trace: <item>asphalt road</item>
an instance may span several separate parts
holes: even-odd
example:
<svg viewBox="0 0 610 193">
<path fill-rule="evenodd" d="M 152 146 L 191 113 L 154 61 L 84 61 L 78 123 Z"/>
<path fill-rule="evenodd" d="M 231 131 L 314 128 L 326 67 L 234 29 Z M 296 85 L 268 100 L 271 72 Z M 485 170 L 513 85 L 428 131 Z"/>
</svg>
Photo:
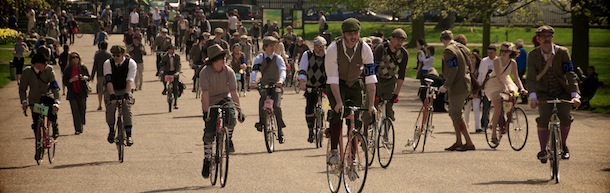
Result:
<svg viewBox="0 0 610 193">
<path fill-rule="evenodd" d="M 227 187 L 211 186 L 210 181 L 200 176 L 203 156 L 201 106 L 193 93 L 188 92 L 192 87 L 191 77 L 193 72 L 183 60 L 184 81 L 189 89 L 179 100 L 180 109 L 168 114 L 165 98 L 161 93 L 162 85 L 155 77 L 154 56 L 145 56 L 144 89 L 135 93 L 136 103 L 132 108 L 134 124 L 134 145 L 126 149 L 125 163 L 118 163 L 115 145 L 106 143 L 107 127 L 103 111 L 97 111 L 97 98 L 94 94 L 88 98 L 87 121 L 83 134 L 75 136 L 68 102 L 62 102 L 59 118 L 61 136 L 58 140 L 55 163 L 43 162 L 40 166 L 33 160 L 34 148 L 33 134 L 29 126 L 32 119 L 21 114 L 16 81 L 0 89 L 0 99 L 3 103 L 0 120 L 0 192 L 179 192 L 183 191 L 236 192 L 329 192 L 325 171 L 325 148 L 316 149 L 314 145 L 306 142 L 307 132 L 304 116 L 305 101 L 302 94 L 295 94 L 293 90 L 286 90 L 282 104 L 285 120 L 288 126 L 284 131 L 288 142 L 276 146 L 276 152 L 270 154 L 266 152 L 262 133 L 256 131 L 258 93 L 250 92 L 241 100 L 247 120 L 236 127 L 234 138 L 236 153 L 230 156 L 230 165 Z M 487 146 L 484 134 L 472 134 L 477 150 L 465 152 L 448 152 L 442 150 L 454 141 L 453 129 L 447 113 L 437 113 L 434 122 L 435 128 L 433 137 L 429 139 L 424 153 L 411 151 L 403 146 L 410 137 L 420 104 L 416 97 L 417 80 L 408 79 L 403 87 L 399 103 L 395 105 L 396 115 L 396 149 L 391 165 L 383 170 L 376 161 L 370 169 L 364 191 L 371 192 L 610 192 L 610 125 L 609 116 L 578 111 L 573 113 L 576 119 L 568 142 L 572 156 L 570 160 L 560 161 L 561 184 L 550 182 L 549 165 L 541 164 L 535 157 L 539 149 L 537 135 L 534 124 L 537 111 L 525 107 L 530 125 L 529 138 L 525 148 L 518 152 L 511 150 L 505 137 L 495 151 Z M 85 35 L 70 49 L 80 52 L 84 62 L 91 68 L 95 46 L 91 45 L 93 36 Z M 123 36 L 113 34 L 110 38 L 111 44 L 120 43 Z"/>
</svg>

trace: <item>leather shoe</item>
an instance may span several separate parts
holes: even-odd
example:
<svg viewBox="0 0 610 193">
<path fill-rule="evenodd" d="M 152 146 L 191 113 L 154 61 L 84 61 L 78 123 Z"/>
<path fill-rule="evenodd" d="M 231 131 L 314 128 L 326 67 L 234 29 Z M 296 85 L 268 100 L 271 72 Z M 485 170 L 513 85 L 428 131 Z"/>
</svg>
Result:
<svg viewBox="0 0 610 193">
<path fill-rule="evenodd" d="M 537 159 L 539 159 L 541 163 L 545 164 L 545 162 L 546 164 L 548 159 L 547 155 L 547 152 L 545 151 L 540 151 L 537 155 Z"/>
<path fill-rule="evenodd" d="M 255 129 L 256 127 L 257 131 L 262 132 L 263 130 L 263 125 L 260 123 L 255 123 Z"/>
<path fill-rule="evenodd" d="M 453 144 L 453 145 L 447 148 L 445 148 L 445 151 L 454 151 L 458 148 L 464 145 L 459 144 L 461 145 L 455 144 Z"/>
<path fill-rule="evenodd" d="M 569 159 L 570 157 L 569 148 L 568 150 L 567 146 L 563 146 L 563 151 L 561 159 Z"/>
<path fill-rule="evenodd" d="M 471 151 L 475 150 L 475 146 L 473 145 L 464 145 L 455 149 L 457 151 Z"/>
</svg>

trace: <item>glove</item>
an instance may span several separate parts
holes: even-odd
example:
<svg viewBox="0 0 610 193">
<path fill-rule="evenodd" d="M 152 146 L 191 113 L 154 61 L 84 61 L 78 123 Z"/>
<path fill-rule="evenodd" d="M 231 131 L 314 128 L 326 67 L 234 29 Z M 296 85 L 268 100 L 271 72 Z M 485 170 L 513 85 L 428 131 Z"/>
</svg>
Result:
<svg viewBox="0 0 610 193">
<path fill-rule="evenodd" d="M 245 121 L 245 115 L 243 113 L 239 112 L 238 115 L 238 120 L 241 124 L 242 123 Z"/>
<path fill-rule="evenodd" d="M 208 112 L 203 112 L 202 115 L 203 113 L 203 118 L 204 122 L 207 122 L 208 120 Z"/>
<path fill-rule="evenodd" d="M 395 94 L 393 95 L 391 101 L 392 99 L 393 103 L 397 103 L 399 101 L 398 96 L 399 95 Z"/>
<path fill-rule="evenodd" d="M 111 94 L 109 98 L 110 98 L 110 101 L 116 100 L 117 98 L 115 94 Z"/>
<path fill-rule="evenodd" d="M 447 88 L 443 86 L 439 88 L 439 92 L 442 93 L 446 93 L 447 92 Z"/>
</svg>

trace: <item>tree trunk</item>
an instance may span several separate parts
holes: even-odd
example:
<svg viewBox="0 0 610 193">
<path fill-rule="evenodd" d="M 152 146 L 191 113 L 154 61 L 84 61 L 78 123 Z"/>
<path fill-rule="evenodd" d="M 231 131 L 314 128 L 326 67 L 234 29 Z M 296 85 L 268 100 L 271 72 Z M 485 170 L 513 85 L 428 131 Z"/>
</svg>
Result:
<svg viewBox="0 0 610 193">
<path fill-rule="evenodd" d="M 483 29 L 482 46 L 481 50 L 483 57 L 487 56 L 487 48 L 490 44 L 490 37 L 491 19 L 491 15 L 489 12 L 488 14 L 484 14 L 483 19 Z"/>
<path fill-rule="evenodd" d="M 589 65 L 589 18 L 584 14 L 572 13 L 572 26 L 573 32 L 572 52 L 571 57 L 573 63 L 575 67 L 579 67 L 585 72 Z M 585 0 L 572 0 L 572 7 L 577 4 L 583 5 Z"/>
<path fill-rule="evenodd" d="M 417 16 L 417 19 L 413 19 L 412 22 L 412 32 L 411 39 L 408 45 L 409 48 L 412 48 L 416 46 L 416 41 L 421 38 L 424 39 L 425 39 L 425 21 L 423 15 L 419 15 L 421 16 Z"/>
<path fill-rule="evenodd" d="M 439 21 L 435 27 L 435 29 L 440 30 L 448 30 L 453 28 L 455 24 L 456 16 L 457 15 L 453 12 L 448 12 L 447 15 L 447 17 L 443 18 L 444 17 L 439 18 Z"/>
</svg>

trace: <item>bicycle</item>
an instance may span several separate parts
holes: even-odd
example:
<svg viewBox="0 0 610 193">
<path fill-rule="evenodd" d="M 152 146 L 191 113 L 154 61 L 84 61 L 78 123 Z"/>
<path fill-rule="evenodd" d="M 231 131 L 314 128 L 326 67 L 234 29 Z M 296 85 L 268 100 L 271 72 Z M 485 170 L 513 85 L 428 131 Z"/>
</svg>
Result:
<svg viewBox="0 0 610 193">
<path fill-rule="evenodd" d="M 377 154 L 378 160 L 382 168 L 387 168 L 392 160 L 394 149 L 394 127 L 391 118 L 386 116 L 388 113 L 386 107 L 387 104 L 393 102 L 393 101 L 386 99 L 381 101 L 378 105 L 378 112 L 375 117 L 375 121 L 373 127 L 369 127 L 367 135 L 368 146 L 369 150 L 373 150 L 372 156 L 374 157 L 375 151 L 377 149 Z M 373 158 L 369 158 L 368 166 L 372 165 Z M 374 147 L 370 147 L 371 144 Z"/>
<path fill-rule="evenodd" d="M 315 120 L 314 123 L 314 130 L 313 128 L 315 138 L 314 141 L 316 148 L 318 148 L 322 147 L 323 135 L 325 128 L 324 124 L 325 112 L 324 112 L 322 107 L 323 101 L 324 96 L 322 96 L 324 89 L 319 87 L 317 88 L 307 88 L 307 92 L 315 92 L 317 95 L 317 103 L 314 109 Z"/>
<path fill-rule="evenodd" d="M 39 114 L 39 117 L 36 126 L 35 135 L 36 133 L 36 151 L 39 159 L 35 160 L 39 166 L 44 156 L 44 150 L 47 149 L 47 155 L 49 163 L 52 164 L 54 160 L 57 141 L 51 135 L 49 130 L 51 123 L 48 119 L 48 115 L 50 107 L 40 103 L 35 103 L 32 107 L 32 112 Z M 24 115 L 27 116 L 26 108 L 24 110 Z"/>
<path fill-rule="evenodd" d="M 540 101 L 540 104 L 553 104 L 553 108 L 551 116 L 551 119 L 549 123 L 549 136 L 546 149 L 547 157 L 543 159 L 548 159 L 551 161 L 550 166 L 551 176 L 551 180 L 555 179 L 555 183 L 559 183 L 560 179 L 559 172 L 559 161 L 561 158 L 563 151 L 563 147 L 561 134 L 560 127 L 560 122 L 558 114 L 557 104 L 573 104 L 572 101 L 567 100 L 553 99 L 555 100 Z"/>
<path fill-rule="evenodd" d="M 172 110 L 172 103 L 174 102 L 174 98 L 178 98 L 178 96 L 174 96 L 174 89 L 178 89 L 176 88 L 174 88 L 173 84 L 175 77 L 179 76 L 179 73 L 175 73 L 177 74 L 168 75 L 164 75 L 164 80 L 166 84 L 166 93 L 168 106 L 168 110 L 171 114 Z M 175 109 L 178 109 L 176 108 L 178 107 L 174 106 Z"/>
<path fill-rule="evenodd" d="M 520 107 L 516 107 L 517 98 L 521 98 L 518 93 L 513 94 L 501 93 L 501 97 L 503 101 L 503 106 L 498 108 L 502 108 L 501 117 L 498 123 L 491 123 L 500 125 L 496 127 L 497 139 L 497 143 L 492 143 L 492 134 L 493 130 L 491 125 L 485 130 L 485 134 L 486 140 L 489 146 L 494 149 L 498 146 L 501 140 L 504 133 L 507 133 L 509 138 L 509 142 L 513 150 L 518 151 L 522 150 L 524 147 L 528 138 L 529 128 L 527 117 L 524 110 Z M 491 106 L 490 111 L 493 115 L 493 108 L 496 108 Z M 506 117 L 504 117 L 505 112 L 507 108 Z"/>
<path fill-rule="evenodd" d="M 126 138 L 126 133 L 123 122 L 123 105 L 125 104 L 125 100 L 129 100 L 129 104 L 133 104 L 133 101 L 124 97 L 125 96 L 115 96 L 117 97 L 116 104 L 116 110 L 118 111 L 117 118 L 115 136 L 115 142 L 118 152 L 118 158 L 120 163 L 123 163 L 124 159 L 124 151 L 126 144 L 127 136 Z"/>
<path fill-rule="evenodd" d="M 363 135 L 355 128 L 355 112 L 358 111 L 368 112 L 368 109 L 353 106 L 353 101 L 347 100 L 345 104 L 349 106 L 345 106 L 341 113 L 342 117 L 344 117 L 348 126 L 348 140 L 344 151 L 343 146 L 342 128 L 340 131 L 339 147 L 339 152 L 341 163 L 339 164 L 335 164 L 327 163 L 326 171 L 328 183 L 331 192 L 336 193 L 339 189 L 342 178 L 347 192 L 362 192 L 365 184 L 368 170 L 367 159 L 368 161 L 367 142 Z M 329 160 L 331 153 L 331 140 L 328 140 L 327 147 L 327 160 Z M 360 178 L 361 182 L 357 182 Z"/>
<path fill-rule="evenodd" d="M 276 84 L 264 85 L 259 83 L 256 88 L 260 91 L 263 90 L 267 90 L 267 96 L 263 106 L 265 112 L 264 119 L 265 117 L 265 122 L 263 126 L 263 130 L 266 148 L 268 153 L 272 153 L 274 150 L 274 143 L 275 137 L 279 137 L 277 134 L 277 121 L 275 120 L 275 116 L 273 108 L 274 102 L 270 94 L 272 90 L 277 88 Z"/>
<path fill-rule="evenodd" d="M 432 134 L 434 127 L 432 124 L 433 118 L 434 106 L 433 106 L 436 95 L 438 91 L 438 87 L 431 86 L 434 80 L 426 78 L 424 79 L 426 86 L 419 86 L 426 89 L 426 97 L 422 104 L 416 122 L 414 126 L 414 130 L 413 139 L 408 139 L 406 146 L 412 146 L 414 151 L 415 151 L 419 144 L 421 136 L 424 135 L 422 147 L 422 152 L 424 152 L 426 143 L 428 136 Z M 422 118 L 420 121 L 420 117 Z"/>
<path fill-rule="evenodd" d="M 212 109 L 216 109 L 218 112 L 218 117 L 216 122 L 215 151 L 212 152 L 212 158 L 210 164 L 210 180 L 212 185 L 215 185 L 219 175 L 220 175 L 220 183 L 223 188 L 226 186 L 227 179 L 229 166 L 229 139 L 227 123 L 230 117 L 224 120 L 225 114 L 231 109 L 241 109 L 237 106 L 234 107 L 235 103 L 227 103 L 223 105 L 214 105 L 209 107 L 208 112 L 211 112 Z M 209 119 L 210 113 L 208 113 L 208 117 L 205 119 Z"/>
<path fill-rule="evenodd" d="M 241 69 L 240 71 L 239 71 L 235 73 L 236 77 L 238 92 L 239 97 L 245 97 L 246 94 L 244 93 L 246 92 L 244 87 L 241 81 L 245 78 L 245 75 Z M 248 81 L 243 81 L 246 82 Z"/>
</svg>

